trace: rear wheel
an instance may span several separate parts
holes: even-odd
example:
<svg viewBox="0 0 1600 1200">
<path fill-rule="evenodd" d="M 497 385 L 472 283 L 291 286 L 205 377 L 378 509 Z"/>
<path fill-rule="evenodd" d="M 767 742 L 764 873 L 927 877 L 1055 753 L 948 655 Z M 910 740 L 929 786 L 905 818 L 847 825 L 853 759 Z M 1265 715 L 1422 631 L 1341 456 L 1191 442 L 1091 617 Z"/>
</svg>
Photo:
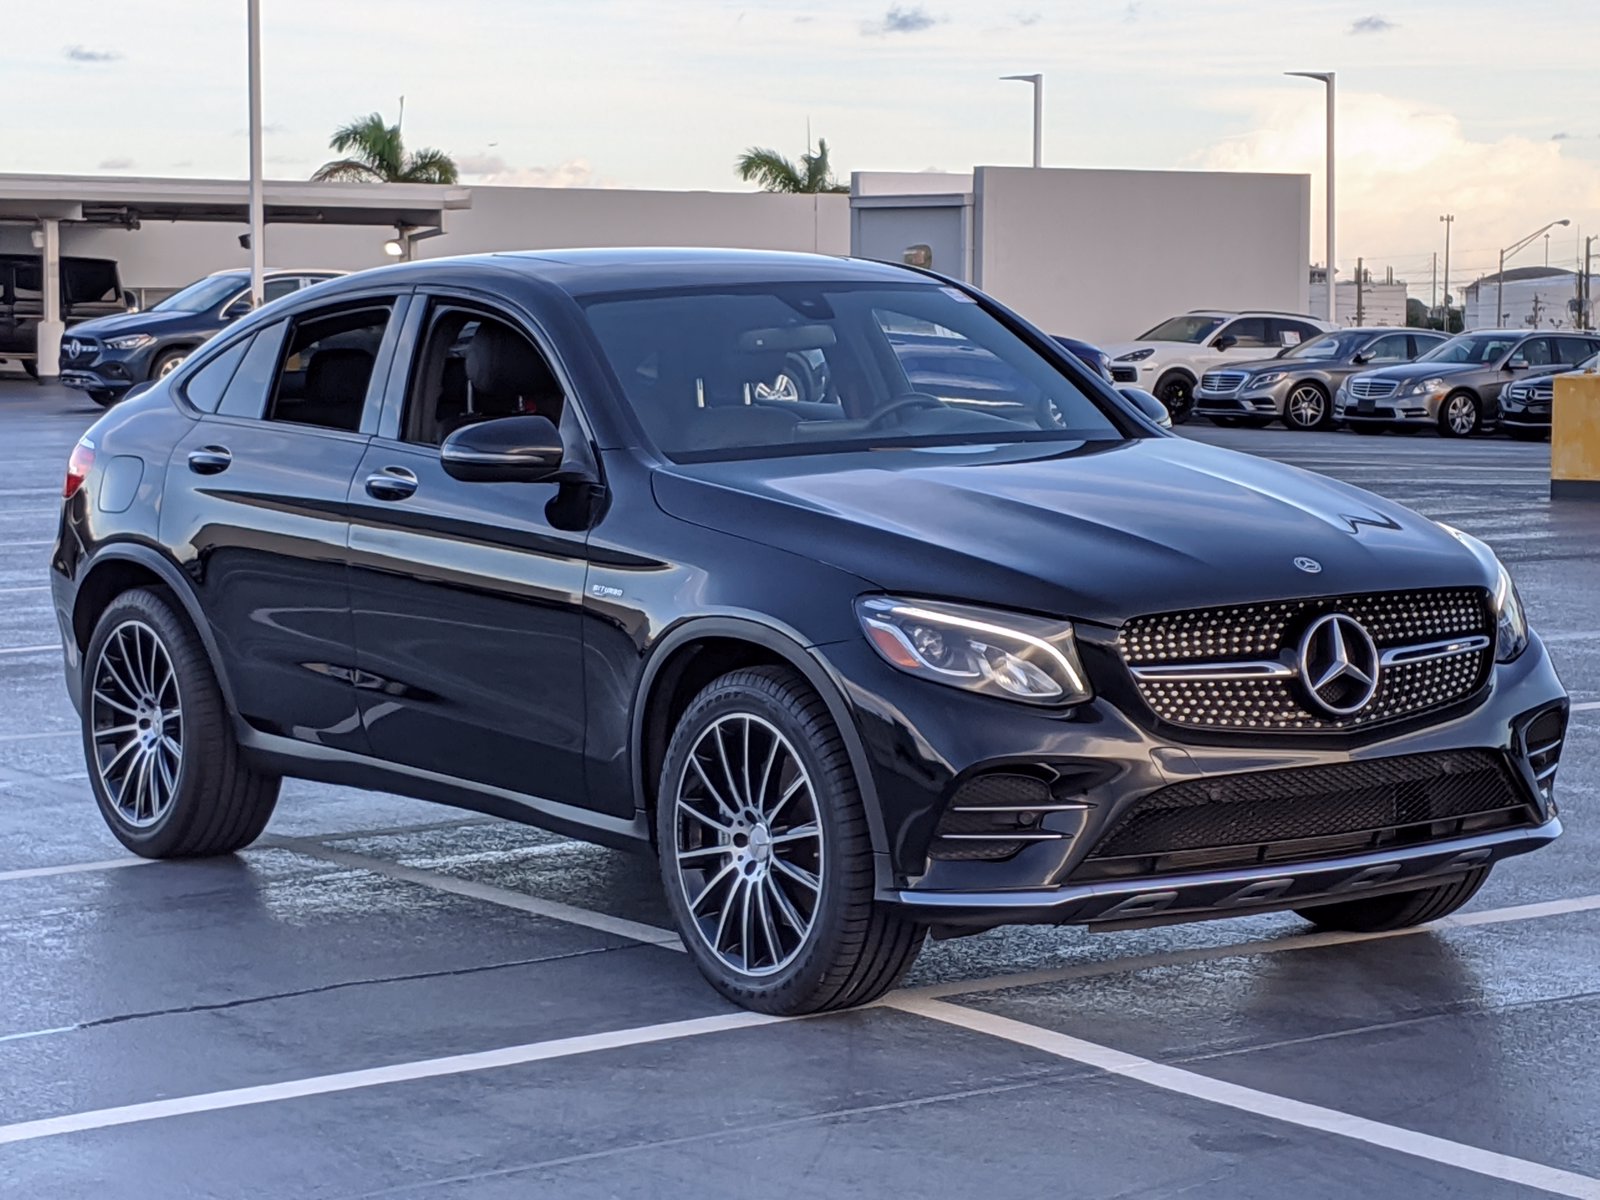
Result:
<svg viewBox="0 0 1600 1200">
<path fill-rule="evenodd" d="M 253 842 L 269 820 L 278 795 L 279 778 L 256 772 L 243 761 L 214 672 L 198 636 L 165 593 L 142 588 L 117 597 L 99 618 L 84 657 L 82 727 L 85 756 L 96 801 L 112 833 L 131 851 L 146 858 L 198 857 L 231 853 Z"/>
<path fill-rule="evenodd" d="M 113 405 L 119 397 L 120 393 L 114 391 L 102 389 L 88 389 L 87 394 L 92 401 L 103 408 L 107 408 Z"/>
<path fill-rule="evenodd" d="M 1441 406 L 1438 419 L 1439 430 L 1442 436 L 1454 438 L 1468 437 L 1479 431 L 1481 424 L 1481 415 L 1477 396 L 1467 391 L 1458 391 L 1447 396 Z"/>
<path fill-rule="evenodd" d="M 25 373 L 31 378 L 37 380 L 39 376 L 39 369 L 36 361 L 31 359 L 22 359 L 21 365 Z"/>
<path fill-rule="evenodd" d="M 1167 408 L 1174 424 L 1183 424 L 1189 420 L 1194 406 L 1194 379 L 1184 371 L 1172 370 L 1163 375 L 1157 383 L 1154 393 Z"/>
<path fill-rule="evenodd" d="M 1331 423 L 1331 404 L 1326 390 L 1315 382 L 1305 381 L 1294 385 L 1287 396 L 1282 420 L 1289 429 L 1304 431 L 1326 428 Z"/>
<path fill-rule="evenodd" d="M 664 888 L 676 925 L 699 969 L 729 1000 L 761 1012 L 796 1015 L 849 1007 L 876 999 L 895 984 L 920 952 L 924 930 L 901 912 L 875 900 L 872 845 L 861 798 L 841 737 L 820 697 L 794 671 L 762 666 L 733 672 L 707 686 L 680 719 L 667 750 L 658 791 L 656 825 Z"/>
<path fill-rule="evenodd" d="M 1319 928 L 1355 932 L 1380 932 L 1410 927 L 1440 919 L 1458 910 L 1474 896 L 1489 876 L 1490 868 L 1483 866 L 1449 883 L 1407 892 L 1295 909 L 1296 913 Z"/>
</svg>

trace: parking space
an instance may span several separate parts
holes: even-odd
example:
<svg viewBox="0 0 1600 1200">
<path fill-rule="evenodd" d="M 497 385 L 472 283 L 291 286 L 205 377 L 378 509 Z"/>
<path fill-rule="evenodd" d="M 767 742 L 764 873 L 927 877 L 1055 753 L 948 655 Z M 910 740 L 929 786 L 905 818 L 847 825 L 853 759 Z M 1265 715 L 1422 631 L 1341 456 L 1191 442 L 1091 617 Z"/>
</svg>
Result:
<svg viewBox="0 0 1600 1200">
<path fill-rule="evenodd" d="M 1548 504 L 1546 445 L 1186 427 L 1185 435 L 1275 457 L 1382 493 L 1482 536 L 1509 562 L 1577 704 L 1559 788 L 1568 832 L 1552 849 L 1505 863 L 1468 909 L 1431 929 L 1387 935 L 1316 934 L 1291 914 L 1093 936 L 1076 929 L 1015 929 L 931 944 L 902 989 L 868 1011 L 788 1022 L 736 1011 L 704 985 L 671 933 L 652 862 L 529 829 L 395 797 L 292 782 L 263 841 L 233 860 L 153 864 L 127 858 L 93 811 L 43 580 L 62 468 L 71 445 L 99 410 L 62 391 L 0 381 L 0 1194 L 45 1197 L 641 1197 L 932 1196 L 1461 1197 L 1600 1196 L 1600 879 L 1600 839 L 1588 817 L 1600 792 L 1600 506 Z"/>
</svg>

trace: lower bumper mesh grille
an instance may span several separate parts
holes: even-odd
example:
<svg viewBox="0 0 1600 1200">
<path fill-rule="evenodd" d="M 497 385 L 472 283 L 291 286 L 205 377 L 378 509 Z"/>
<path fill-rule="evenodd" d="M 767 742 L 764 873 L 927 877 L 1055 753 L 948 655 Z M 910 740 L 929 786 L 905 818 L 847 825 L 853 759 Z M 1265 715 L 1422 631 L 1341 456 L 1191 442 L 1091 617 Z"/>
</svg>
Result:
<svg viewBox="0 0 1600 1200">
<path fill-rule="evenodd" d="M 1535 823 L 1534 813 L 1517 787 L 1503 755 L 1485 750 L 1463 750 L 1212 778 L 1173 785 L 1145 796 L 1120 818 L 1074 875 L 1075 880 L 1249 865 L 1446 839 L 1468 833 Z"/>
</svg>

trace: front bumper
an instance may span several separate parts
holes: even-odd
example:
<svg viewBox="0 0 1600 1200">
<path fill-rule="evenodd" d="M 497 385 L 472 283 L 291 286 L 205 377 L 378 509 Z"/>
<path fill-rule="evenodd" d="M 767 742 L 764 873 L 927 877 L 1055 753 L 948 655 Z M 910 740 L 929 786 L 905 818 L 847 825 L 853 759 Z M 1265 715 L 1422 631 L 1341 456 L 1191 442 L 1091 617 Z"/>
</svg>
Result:
<svg viewBox="0 0 1600 1200">
<path fill-rule="evenodd" d="M 1560 833 L 1554 803 L 1530 764 L 1523 733 L 1537 713 L 1566 706 L 1565 693 L 1542 644 L 1536 637 L 1517 661 L 1496 666 L 1485 695 L 1438 715 L 1433 723 L 1338 737 L 1308 735 L 1206 736 L 1166 728 L 1118 693 L 1116 704 L 1105 694 L 1071 712 L 1050 712 L 910 680 L 877 658 L 864 642 L 817 647 L 844 686 L 867 757 L 863 793 L 879 818 L 893 883 L 880 889 L 880 899 L 908 907 L 935 924 L 981 927 L 1005 923 L 1182 920 L 1298 906 L 1356 891 L 1396 890 L 1538 848 Z M 1370 853 L 1345 846 L 1322 857 L 1264 858 L 1260 865 L 1100 879 L 1081 869 L 1120 818 L 1144 797 L 1184 782 L 1461 750 L 1484 750 L 1502 756 L 1528 819 L 1518 827 L 1466 832 L 1440 840 L 1380 846 Z M 1054 779 L 1054 798 L 1067 801 L 1038 819 L 1032 839 L 1004 859 L 981 861 L 932 856 L 954 796 L 975 779 L 1010 772 L 1043 772 Z M 1105 660 L 1090 641 L 1080 642 L 1092 675 Z"/>
<path fill-rule="evenodd" d="M 1229 392 L 1216 392 L 1199 385 L 1195 390 L 1195 412 L 1200 415 L 1215 416 L 1254 416 L 1276 418 L 1282 415 L 1290 382 L 1285 380 L 1263 388 L 1243 388 Z"/>
<path fill-rule="evenodd" d="M 1342 385 L 1334 397 L 1333 415 L 1335 420 L 1353 423 L 1375 423 L 1426 426 L 1437 424 L 1439 407 L 1444 397 L 1444 392 L 1413 395 L 1400 393 L 1379 399 L 1356 400 Z"/>
<path fill-rule="evenodd" d="M 1549 402 L 1522 403 L 1510 402 L 1502 399 L 1500 403 L 1499 424 L 1510 427 L 1549 431 L 1552 424 L 1551 406 Z"/>
<path fill-rule="evenodd" d="M 100 391 L 120 394 L 128 390 L 138 381 L 130 378 L 123 364 L 102 363 L 90 368 L 62 366 L 58 381 L 65 386 L 86 391 Z"/>
</svg>

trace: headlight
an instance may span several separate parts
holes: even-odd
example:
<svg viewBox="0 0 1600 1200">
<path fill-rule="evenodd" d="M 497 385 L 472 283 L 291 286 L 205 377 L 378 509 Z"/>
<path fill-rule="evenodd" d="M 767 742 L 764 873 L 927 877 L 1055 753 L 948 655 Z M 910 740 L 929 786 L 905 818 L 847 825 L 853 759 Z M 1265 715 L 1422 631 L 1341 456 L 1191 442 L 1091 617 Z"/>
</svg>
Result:
<svg viewBox="0 0 1600 1200">
<path fill-rule="evenodd" d="M 1142 348 L 1118 356 L 1114 361 L 1121 362 L 1133 362 L 1142 361 L 1152 356 L 1155 352 L 1154 348 Z"/>
<path fill-rule="evenodd" d="M 104 344 L 110 348 L 123 351 L 138 349 L 153 343 L 156 339 L 152 336 L 144 334 L 135 334 L 106 338 Z"/>
<path fill-rule="evenodd" d="M 1044 705 L 1056 705 L 1086 702 L 1092 694 L 1077 654 L 1071 623 L 965 606 L 880 596 L 858 599 L 856 610 L 867 639 L 884 660 L 911 675 L 976 693 Z"/>
<path fill-rule="evenodd" d="M 1429 393 L 1443 388 L 1445 383 L 1444 379 L 1436 377 L 1421 381 L 1412 387 L 1411 394 L 1419 395 Z"/>
<path fill-rule="evenodd" d="M 1270 371 L 1252 377 L 1247 386 L 1252 387 L 1268 386 L 1279 382 L 1286 376 L 1284 371 Z"/>
<path fill-rule="evenodd" d="M 1521 598 L 1508 571 L 1489 547 L 1479 539 L 1440 521 L 1440 526 L 1458 540 L 1494 573 L 1493 607 L 1497 622 L 1495 658 L 1497 662 L 1511 662 L 1525 650 L 1529 641 L 1529 628 Z"/>
</svg>

